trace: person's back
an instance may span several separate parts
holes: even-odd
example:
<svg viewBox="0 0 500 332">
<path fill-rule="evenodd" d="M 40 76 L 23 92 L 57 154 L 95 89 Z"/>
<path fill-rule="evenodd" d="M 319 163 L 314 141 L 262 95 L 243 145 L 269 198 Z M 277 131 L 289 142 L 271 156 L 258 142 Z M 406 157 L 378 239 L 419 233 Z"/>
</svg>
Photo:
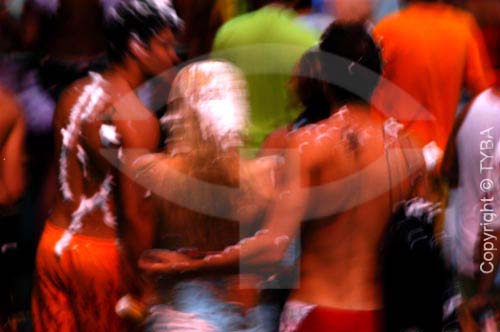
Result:
<svg viewBox="0 0 500 332">
<path fill-rule="evenodd" d="M 75 211 L 84 206 L 84 201 L 90 199 L 102 190 L 107 193 L 104 202 L 88 207 L 88 211 L 82 214 L 80 220 L 82 227 L 78 232 L 85 235 L 106 238 L 113 238 L 117 236 L 114 223 L 117 216 L 115 208 L 116 190 L 112 189 L 112 184 L 119 180 L 119 161 L 115 159 L 116 149 L 123 147 L 120 139 L 121 123 L 128 118 L 135 119 L 133 126 L 149 132 L 153 141 L 158 140 L 158 124 L 152 113 L 144 107 L 139 100 L 124 83 L 115 81 L 111 83 L 102 75 L 93 72 L 91 77 L 78 81 L 68 89 L 59 102 L 54 121 L 55 138 L 58 161 L 58 178 L 60 189 L 57 194 L 56 203 L 51 215 L 51 222 L 66 229 L 75 219 Z M 109 205 L 106 212 L 99 204 Z M 91 100 L 90 95 L 94 96 L 95 100 Z"/>
<path fill-rule="evenodd" d="M 384 76 L 389 82 L 382 81 L 374 98 L 374 105 L 387 115 L 392 116 L 405 124 L 410 132 L 414 132 L 419 138 L 422 146 L 434 140 L 440 149 L 444 150 L 451 130 L 462 89 L 466 87 L 474 94 L 481 92 L 492 83 L 492 77 L 483 41 L 473 17 L 469 14 L 444 4 L 415 1 L 408 7 L 383 19 L 374 29 L 374 36 L 381 44 L 385 61 Z M 390 87 L 391 83 L 404 91 L 396 91 Z"/>
<path fill-rule="evenodd" d="M 251 125 L 249 129 L 249 146 L 253 148 L 259 147 L 266 135 L 279 126 L 292 121 L 297 114 L 296 110 L 289 110 L 290 101 L 287 95 L 285 87 L 290 77 L 293 67 L 302 54 L 316 43 L 318 38 L 313 31 L 302 27 L 296 19 L 296 15 L 289 9 L 276 5 L 268 5 L 256 11 L 234 18 L 222 26 L 215 38 L 212 55 L 215 58 L 222 58 L 230 61 L 244 71 L 248 82 L 251 111 L 250 116 Z"/>
<path fill-rule="evenodd" d="M 299 287 L 293 291 L 290 300 L 314 305 L 315 308 L 333 309 L 332 317 L 322 317 L 338 328 L 347 323 L 336 319 L 350 311 L 361 311 L 366 313 L 363 322 L 346 322 L 355 325 L 361 330 L 381 323 L 378 311 L 382 309 L 381 281 L 379 277 L 380 245 L 395 203 L 409 198 L 411 190 L 410 181 L 411 167 L 418 167 L 417 163 L 410 166 L 411 159 L 402 154 L 402 142 L 408 144 L 408 138 L 397 131 L 398 125 L 394 122 L 384 122 L 371 116 L 368 107 L 348 106 L 345 111 L 315 125 L 306 126 L 293 135 L 306 137 L 300 158 L 301 162 L 308 163 L 313 170 L 308 212 L 312 219 L 306 221 L 302 228 L 302 246 Z M 320 218 L 314 218 L 320 206 L 329 206 L 329 213 Z M 320 317 L 308 316 L 309 322 Z M 409 155 L 416 152 L 411 150 L 404 152 Z M 325 186 L 323 190 L 316 186 Z"/>
<path fill-rule="evenodd" d="M 377 46 L 361 24 L 333 23 L 324 34 L 320 45 L 319 70 L 325 74 L 326 81 L 315 89 L 323 92 L 330 105 L 331 116 L 324 120 L 297 129 L 289 134 L 287 149 L 297 153 L 297 164 L 301 188 L 308 194 L 294 194 L 298 197 L 282 204 L 290 204 L 289 209 L 298 209 L 296 200 L 300 197 L 305 201 L 301 211 L 301 239 L 300 278 L 285 307 L 281 322 L 281 331 L 332 331 L 346 329 L 357 331 L 379 331 L 382 327 L 382 281 L 380 277 L 380 256 L 382 241 L 391 216 L 397 203 L 409 199 L 416 189 L 423 163 L 420 150 L 395 119 L 385 119 L 373 112 L 369 103 L 371 95 L 376 86 L 381 68 L 381 57 Z M 288 213 L 281 218 L 288 219 L 293 217 Z M 303 87 L 297 93 L 304 97 Z M 314 115 L 321 115 L 316 108 Z"/>
<path fill-rule="evenodd" d="M 95 156 L 102 158 L 97 152 L 99 147 L 96 143 L 94 135 L 88 136 L 88 132 L 85 136 L 79 134 L 82 130 L 80 121 L 71 120 L 76 118 L 82 110 L 75 107 L 85 90 L 93 88 L 93 93 L 103 92 L 103 85 L 104 81 L 100 81 L 101 86 L 92 84 L 92 80 L 87 78 L 74 83 L 67 92 L 63 94 L 55 114 L 54 123 L 56 155 L 58 159 L 58 176 L 59 186 L 67 190 L 58 190 L 55 206 L 52 212 L 51 221 L 61 227 L 66 228 L 71 224 L 73 212 L 77 210 L 84 197 L 91 197 L 96 193 L 110 168 L 103 169 L 102 165 L 97 166 Z M 103 220 L 102 211 L 97 209 L 90 214 L 84 215 L 82 219 L 82 234 L 93 235 L 99 234 L 103 237 L 115 237 L 114 231 L 99 221 Z M 64 147 L 65 140 L 61 131 L 67 131 L 74 141 L 70 148 Z M 93 110 L 99 113 L 109 108 L 110 104 L 100 99 L 101 105 Z M 78 131 L 71 132 L 67 130 L 72 126 L 79 126 Z M 79 161 L 78 154 L 80 149 L 80 158 L 85 164 Z M 113 197 L 108 197 L 110 203 Z M 90 141 L 92 148 L 88 148 Z M 84 177 L 84 172 L 89 174 Z M 61 152 L 64 148 L 65 153 Z"/>
</svg>

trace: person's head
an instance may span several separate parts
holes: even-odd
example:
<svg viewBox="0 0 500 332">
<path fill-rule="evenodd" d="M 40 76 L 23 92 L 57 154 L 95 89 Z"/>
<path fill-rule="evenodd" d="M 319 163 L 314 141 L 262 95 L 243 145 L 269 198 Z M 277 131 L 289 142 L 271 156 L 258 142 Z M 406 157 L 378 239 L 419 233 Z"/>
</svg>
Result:
<svg viewBox="0 0 500 332">
<path fill-rule="evenodd" d="M 237 67 L 223 61 L 209 60 L 193 63 L 183 68 L 174 79 L 168 99 L 169 113 L 161 120 L 169 128 L 169 136 L 173 143 L 180 143 L 181 148 L 187 148 L 195 153 L 206 152 L 221 154 L 242 145 L 242 140 L 241 136 L 246 127 L 249 109 L 246 92 L 246 84 L 242 74 Z"/>
<path fill-rule="evenodd" d="M 380 50 L 362 23 L 358 23 L 340 22 L 336 21 L 329 26 L 322 36 L 320 44 L 322 75 L 327 84 L 325 84 L 325 94 L 329 101 L 332 107 L 350 103 L 369 103 L 372 95 L 378 83 L 382 69 L 382 59 Z"/>
<path fill-rule="evenodd" d="M 146 75 L 156 75 L 173 66 L 178 60 L 174 49 L 175 39 L 174 35 L 182 26 L 182 22 L 178 17 L 169 0 L 131 0 L 129 1 L 121 1 L 109 11 L 106 21 L 106 34 L 108 41 L 108 57 L 112 63 L 121 63 L 128 59 L 134 60 Z"/>
</svg>

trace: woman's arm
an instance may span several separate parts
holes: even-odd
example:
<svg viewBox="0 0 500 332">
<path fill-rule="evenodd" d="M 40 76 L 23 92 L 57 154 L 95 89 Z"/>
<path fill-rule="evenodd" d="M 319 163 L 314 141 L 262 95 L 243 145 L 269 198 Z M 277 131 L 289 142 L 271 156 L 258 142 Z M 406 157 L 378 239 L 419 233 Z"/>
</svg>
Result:
<svg viewBox="0 0 500 332">
<path fill-rule="evenodd" d="M 292 137 L 289 142 L 289 147 L 285 155 L 284 178 L 282 183 L 278 184 L 278 189 L 263 227 L 256 235 L 241 241 L 237 245 L 226 248 L 223 252 L 200 259 L 192 259 L 181 254 L 164 250 L 156 250 L 143 254 L 138 265 L 148 273 L 173 273 L 193 271 L 197 274 L 223 272 L 238 272 L 241 266 L 245 266 L 245 270 L 254 268 L 258 269 L 272 267 L 281 261 L 291 241 L 298 231 L 302 219 L 306 212 L 309 192 L 307 188 L 309 184 L 309 163 L 305 161 L 305 156 L 300 156 Z"/>
</svg>

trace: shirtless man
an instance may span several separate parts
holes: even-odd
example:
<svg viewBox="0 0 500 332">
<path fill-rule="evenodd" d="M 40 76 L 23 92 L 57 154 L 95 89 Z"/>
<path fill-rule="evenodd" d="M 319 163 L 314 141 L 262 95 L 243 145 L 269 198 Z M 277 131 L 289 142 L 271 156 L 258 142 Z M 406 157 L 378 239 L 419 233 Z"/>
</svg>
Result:
<svg viewBox="0 0 500 332">
<path fill-rule="evenodd" d="M 146 192 L 113 166 L 118 164 L 125 170 L 134 161 L 137 151 L 154 151 L 159 145 L 159 123 L 152 113 L 141 104 L 133 91 L 147 79 L 168 69 L 176 63 L 173 32 L 182 24 L 168 2 L 136 0 L 120 3 L 111 14 L 107 27 L 110 68 L 101 74 L 95 73 L 71 86 L 62 96 L 58 104 L 54 122 L 60 192 L 51 216 L 46 224 L 37 253 L 35 288 L 33 296 L 33 316 L 35 331 L 123 331 L 128 329 L 115 313 L 115 303 L 134 284 L 126 270 L 136 264 L 119 264 L 122 250 L 125 260 L 137 261 L 138 253 L 151 246 L 151 234 L 141 233 L 141 228 L 152 221 Z M 119 248 L 116 243 L 117 235 L 121 235 Z"/>
<path fill-rule="evenodd" d="M 409 197 L 424 163 L 420 150 L 411 149 L 411 142 L 400 130 L 402 126 L 392 119 L 385 121 L 372 114 L 368 102 L 376 86 L 381 68 L 381 58 L 377 47 L 362 25 L 333 23 L 322 38 L 321 49 L 325 54 L 318 64 L 323 67 L 324 90 L 330 103 L 331 117 L 314 124 L 309 124 L 292 132 L 288 135 L 284 180 L 278 189 L 274 204 L 268 214 L 261 232 L 231 250 L 203 259 L 190 259 L 177 253 L 167 252 L 154 252 L 141 260 L 140 264 L 146 271 L 176 274 L 179 270 L 197 273 L 213 272 L 242 264 L 253 266 L 273 266 L 283 258 L 291 240 L 302 230 L 302 246 L 299 284 L 293 291 L 284 310 L 280 330 L 285 331 L 381 331 L 382 288 L 378 276 L 380 244 L 394 204 Z M 356 87 L 355 94 L 348 86 Z M 339 79 L 336 85 L 329 83 Z M 339 55 L 344 61 L 332 55 Z"/>
</svg>

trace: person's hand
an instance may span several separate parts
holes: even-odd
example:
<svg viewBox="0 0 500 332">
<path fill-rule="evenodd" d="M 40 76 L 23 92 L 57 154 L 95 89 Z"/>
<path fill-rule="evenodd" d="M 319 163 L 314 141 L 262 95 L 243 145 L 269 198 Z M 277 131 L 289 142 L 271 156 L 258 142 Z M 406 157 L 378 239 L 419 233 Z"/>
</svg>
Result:
<svg viewBox="0 0 500 332">
<path fill-rule="evenodd" d="M 192 270 L 194 267 L 194 260 L 187 256 L 176 251 L 164 250 L 148 250 L 141 255 L 138 264 L 139 268 L 150 274 L 172 274 L 186 272 Z"/>
</svg>

